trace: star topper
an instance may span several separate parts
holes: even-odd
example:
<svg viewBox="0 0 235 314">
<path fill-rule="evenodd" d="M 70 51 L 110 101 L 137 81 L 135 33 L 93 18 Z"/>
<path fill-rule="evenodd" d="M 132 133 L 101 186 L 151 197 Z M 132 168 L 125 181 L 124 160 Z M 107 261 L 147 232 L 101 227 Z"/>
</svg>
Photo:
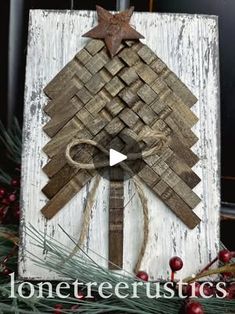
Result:
<svg viewBox="0 0 235 314">
<path fill-rule="evenodd" d="M 97 5 L 96 9 L 98 16 L 98 25 L 83 35 L 83 37 L 88 37 L 96 39 L 104 39 L 107 48 L 112 58 L 116 54 L 121 44 L 122 40 L 134 40 L 139 39 L 144 37 L 133 28 L 131 26 L 129 23 L 134 10 L 134 6 L 126 10 L 119 13 L 112 14 L 108 11 L 101 7 Z"/>
</svg>

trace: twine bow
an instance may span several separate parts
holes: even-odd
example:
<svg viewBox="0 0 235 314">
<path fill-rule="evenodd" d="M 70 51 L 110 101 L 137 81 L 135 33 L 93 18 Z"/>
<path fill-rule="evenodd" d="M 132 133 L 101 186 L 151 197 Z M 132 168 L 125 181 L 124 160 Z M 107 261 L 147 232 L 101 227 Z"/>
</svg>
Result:
<svg viewBox="0 0 235 314">
<path fill-rule="evenodd" d="M 146 250 L 148 240 L 149 232 L 149 220 L 147 199 L 144 193 L 143 184 L 138 175 L 134 174 L 130 168 L 125 162 L 122 162 L 118 165 L 125 171 L 131 175 L 137 191 L 143 209 L 144 221 L 144 237 L 138 257 L 134 271 L 137 272 L 139 269 Z M 71 166 L 76 168 L 89 170 L 93 169 L 104 168 L 109 166 L 109 160 L 95 163 L 97 164 L 89 163 L 81 163 L 74 160 L 71 156 L 71 149 L 76 146 L 83 144 L 91 145 L 97 148 L 107 156 L 109 156 L 109 151 L 101 145 L 95 141 L 87 139 L 75 139 L 67 145 L 65 154 L 67 161 Z M 69 259 L 77 253 L 82 245 L 85 241 L 88 235 L 89 226 L 91 218 L 91 211 L 95 201 L 95 197 L 98 186 L 100 182 L 100 177 L 101 176 L 97 175 L 93 186 L 88 196 L 87 202 L 84 211 L 84 215 L 82 227 L 78 243 L 75 247 L 71 253 L 68 258 Z M 153 155 L 160 151 L 165 145 L 166 147 L 167 139 L 163 133 L 154 131 L 144 130 L 141 135 L 137 137 L 137 141 L 143 140 L 147 138 L 152 138 L 158 140 L 154 147 L 147 150 L 145 150 L 141 153 L 133 153 L 127 154 L 127 160 L 135 160 L 148 157 Z"/>
</svg>

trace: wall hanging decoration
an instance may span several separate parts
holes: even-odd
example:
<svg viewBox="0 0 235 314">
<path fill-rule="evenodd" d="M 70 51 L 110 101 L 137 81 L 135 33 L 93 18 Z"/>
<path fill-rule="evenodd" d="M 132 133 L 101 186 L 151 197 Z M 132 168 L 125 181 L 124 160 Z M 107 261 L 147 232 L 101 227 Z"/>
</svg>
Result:
<svg viewBox="0 0 235 314">
<path fill-rule="evenodd" d="M 22 231 L 29 223 L 45 229 L 45 236 L 51 235 L 68 245 L 68 239 L 63 238 L 57 226 L 62 225 L 86 251 L 99 263 L 113 269 L 122 268 L 129 271 L 146 270 L 153 279 L 168 279 L 170 270 L 166 262 L 172 255 L 189 256 L 181 276 L 189 276 L 208 262 L 208 250 L 212 256 L 218 251 L 219 237 L 219 213 L 218 104 L 218 65 L 217 20 L 213 17 L 167 14 L 133 13 L 133 7 L 123 12 L 113 14 L 97 5 L 97 12 L 85 11 L 72 12 L 32 11 L 30 17 L 26 80 L 24 128 L 24 146 L 22 176 L 22 210 L 24 215 Z M 31 245 L 27 235 L 23 234 L 20 264 L 20 273 L 22 277 L 56 279 L 56 275 L 42 272 L 39 268 L 35 268 L 25 252 Z M 110 153 L 125 159 L 110 165 Z M 71 255 L 78 249 L 71 242 Z M 37 254 L 46 257 L 46 253 L 39 250 Z"/>
</svg>

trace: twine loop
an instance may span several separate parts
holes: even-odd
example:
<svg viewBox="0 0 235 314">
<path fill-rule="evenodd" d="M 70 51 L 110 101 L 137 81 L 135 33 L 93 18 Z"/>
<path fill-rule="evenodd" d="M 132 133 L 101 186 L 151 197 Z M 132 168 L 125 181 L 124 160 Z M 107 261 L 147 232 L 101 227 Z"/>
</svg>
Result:
<svg viewBox="0 0 235 314">
<path fill-rule="evenodd" d="M 93 140 L 85 139 L 74 139 L 66 146 L 65 156 L 69 165 L 76 168 L 89 170 L 90 169 L 94 169 L 103 168 L 109 166 L 109 161 L 96 162 L 96 164 L 90 163 L 81 163 L 74 160 L 71 155 L 71 149 L 78 145 L 85 144 L 91 145 L 98 148 L 102 152 L 108 157 L 110 152 L 97 142 Z M 166 136 L 162 133 L 154 131 L 144 131 L 141 135 L 137 137 L 138 141 L 148 138 L 152 138 L 160 140 L 155 144 L 155 146 L 147 150 L 145 150 L 141 153 L 133 153 L 127 154 L 127 160 L 135 160 L 151 156 L 155 154 L 164 147 L 167 141 Z M 123 163 L 120 163 L 120 166 L 123 167 Z M 126 166 L 124 170 L 128 171 Z"/>
<path fill-rule="evenodd" d="M 131 175 L 137 191 L 143 209 L 144 223 L 144 235 L 141 247 L 134 271 L 137 272 L 140 268 L 142 260 L 145 254 L 149 233 L 149 224 L 148 203 L 144 191 L 143 183 L 142 182 L 137 175 L 135 175 L 129 166 L 125 162 L 121 162 L 119 165 L 127 172 Z M 71 149 L 78 145 L 85 144 L 91 145 L 98 148 L 102 152 L 108 157 L 110 152 L 94 140 L 84 139 L 74 139 L 67 145 L 65 153 L 66 158 L 68 163 L 73 167 L 79 169 L 87 169 L 85 170 L 103 168 L 109 166 L 109 160 L 100 162 L 96 162 L 96 164 L 90 163 L 84 163 L 78 162 L 73 159 L 71 155 Z M 68 260 L 75 255 L 79 250 L 85 241 L 88 235 L 90 222 L 92 214 L 92 209 L 95 202 L 95 197 L 100 181 L 100 177 L 101 176 L 97 175 L 93 186 L 88 196 L 86 205 L 84 210 L 84 214 L 82 228 L 79 239 L 78 243 L 68 257 Z M 143 130 L 140 136 L 136 137 L 138 141 L 144 140 L 148 138 L 152 138 L 158 140 L 152 148 L 145 150 L 141 153 L 133 153 L 127 154 L 127 159 L 134 160 L 148 157 L 153 155 L 160 151 L 167 143 L 167 137 L 163 133 L 155 131 L 149 130 Z"/>
</svg>

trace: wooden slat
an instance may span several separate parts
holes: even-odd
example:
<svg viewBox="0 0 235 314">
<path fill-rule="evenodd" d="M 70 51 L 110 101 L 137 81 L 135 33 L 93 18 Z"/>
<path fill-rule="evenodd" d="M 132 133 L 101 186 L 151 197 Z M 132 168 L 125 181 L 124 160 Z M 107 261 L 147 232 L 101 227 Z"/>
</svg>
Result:
<svg viewBox="0 0 235 314">
<path fill-rule="evenodd" d="M 177 94 L 172 93 L 168 93 L 164 99 L 163 99 L 171 109 L 176 111 L 182 118 L 187 124 L 190 127 L 194 126 L 198 121 L 198 117 L 188 108 L 187 103 L 183 102 L 178 96 L 177 98 Z"/>
<path fill-rule="evenodd" d="M 111 100 L 111 101 L 106 104 L 106 108 L 113 117 L 114 117 L 125 108 L 125 104 L 123 103 L 119 97 L 116 97 Z"/>
<path fill-rule="evenodd" d="M 160 179 L 160 178 L 156 172 L 151 169 L 148 165 L 144 166 L 138 174 L 138 175 L 149 187 L 153 187 Z"/>
<path fill-rule="evenodd" d="M 116 75 L 125 65 L 117 56 L 115 57 L 105 64 L 105 67 L 112 76 Z"/>
<path fill-rule="evenodd" d="M 148 64 L 152 63 L 153 62 L 157 59 L 157 58 L 156 54 L 147 46 L 145 45 L 143 46 L 139 49 L 137 53 L 138 53 L 138 54 L 141 58 L 142 60 Z"/>
<path fill-rule="evenodd" d="M 182 221 L 191 229 L 192 229 L 200 223 L 200 219 L 183 200 L 163 181 L 160 181 L 160 182 L 156 184 L 153 188 L 153 189 L 160 197 Z"/>
<path fill-rule="evenodd" d="M 179 158 L 183 160 L 189 167 L 194 167 L 199 160 L 199 157 L 190 149 L 182 143 L 178 137 L 174 134 L 170 137 L 169 142 L 169 146 Z"/>
<path fill-rule="evenodd" d="M 153 121 L 157 119 L 158 117 L 155 112 L 151 109 L 152 108 L 141 101 L 138 101 L 133 107 L 133 109 L 143 121 L 146 125 L 153 123 Z"/>
<path fill-rule="evenodd" d="M 182 81 L 180 81 L 178 77 L 173 73 L 172 72 L 164 79 L 168 86 L 174 91 L 177 96 L 181 98 L 182 101 L 190 107 L 192 107 L 197 101 L 197 99 L 192 93 L 185 85 Z"/>
<path fill-rule="evenodd" d="M 112 99 L 112 98 L 106 90 L 101 90 L 98 94 L 93 97 L 86 105 L 85 107 L 93 116 L 99 113 Z"/>
<path fill-rule="evenodd" d="M 120 92 L 119 97 L 130 107 L 132 107 L 139 99 L 140 98 L 136 95 L 137 94 L 133 92 L 131 88 L 126 88 Z"/>
<path fill-rule="evenodd" d="M 110 167 L 110 183 L 109 206 L 109 264 L 109 269 L 119 269 L 123 267 L 123 231 L 124 225 L 123 227 L 124 219 L 124 198 L 123 175 L 123 170 L 118 167 Z"/>
<path fill-rule="evenodd" d="M 46 173 L 49 178 L 53 177 L 59 170 L 63 168 L 63 167 L 66 163 L 65 154 L 65 147 L 62 147 L 58 153 L 57 155 L 53 156 L 51 160 L 43 167 L 43 171 Z M 79 133 L 82 139 L 83 138 L 90 139 L 93 137 L 91 133 L 88 130 L 84 129 Z M 102 132 L 98 133 L 101 134 L 101 133 Z"/>
<path fill-rule="evenodd" d="M 44 108 L 44 112 L 51 117 L 59 112 L 64 106 L 76 93 L 81 87 L 82 89 L 82 85 L 76 77 L 76 75 L 63 89 L 63 93 L 61 93 L 55 98 L 47 104 Z"/>
<path fill-rule="evenodd" d="M 184 145 L 190 148 L 198 141 L 198 138 L 192 130 L 186 126 L 175 118 L 174 112 L 171 113 L 171 114 L 167 116 L 164 120 L 174 133 L 176 133 L 179 138 Z"/>
<path fill-rule="evenodd" d="M 43 193 L 50 199 L 56 195 L 64 185 L 72 179 L 79 172 L 79 168 L 74 168 L 67 164 L 64 152 L 54 157 L 43 169 L 51 179 L 43 189 Z M 95 157 L 97 153 L 97 149 L 92 146 L 86 147 L 86 151 L 81 144 L 80 147 L 75 147 L 77 148 L 71 151 L 71 156 L 74 160 L 78 160 L 81 162 L 87 163 L 89 162 L 94 163 Z M 111 138 L 107 132 L 104 130 L 95 135 L 92 139 L 105 147 L 110 144 Z"/>
<path fill-rule="evenodd" d="M 138 115 L 133 112 L 133 111 L 128 108 L 126 108 L 119 114 L 119 118 L 131 129 L 133 128 L 138 121 L 139 119 Z"/>
<path fill-rule="evenodd" d="M 91 41 L 90 41 L 86 44 L 85 49 L 92 55 L 94 55 L 102 49 L 105 45 L 103 40 L 93 40 Z"/>
<path fill-rule="evenodd" d="M 200 179 L 196 173 L 181 159 L 168 147 L 169 148 L 164 149 L 162 153 L 160 154 L 155 154 L 151 156 L 147 157 L 144 158 L 144 161 L 151 167 L 155 165 L 159 162 L 162 168 L 161 170 L 163 171 L 167 169 L 165 165 L 166 162 L 168 168 L 169 167 L 188 185 L 192 190 L 200 181 Z M 164 164 L 160 163 L 164 162 Z"/>
<path fill-rule="evenodd" d="M 99 116 L 95 117 L 94 117 L 84 108 L 83 108 L 76 114 L 76 118 L 78 118 L 87 129 L 94 135 L 98 134 L 108 123 L 108 121 L 104 118 Z"/>
<path fill-rule="evenodd" d="M 85 65 L 92 57 L 88 51 L 84 48 L 82 49 L 77 53 L 75 57 L 76 57 L 81 64 Z"/>
<path fill-rule="evenodd" d="M 54 175 L 48 183 L 42 190 L 42 192 L 46 195 L 48 199 L 52 199 L 57 193 L 60 193 L 60 191 L 63 187 L 65 185 L 79 172 L 79 169 L 75 168 L 72 167 L 67 164 L 58 172 Z M 79 162 L 89 163 L 92 159 L 92 156 L 86 151 L 82 151 L 80 150 L 76 155 L 76 161 L 78 158 Z M 79 174 L 82 174 L 81 170 Z"/>
<path fill-rule="evenodd" d="M 149 104 L 153 102 L 157 97 L 157 94 L 153 91 L 154 90 L 149 87 L 150 86 L 146 84 L 140 88 L 137 93 L 140 98 L 146 103 Z"/>
<path fill-rule="evenodd" d="M 63 187 L 60 191 L 60 193 L 58 193 L 50 200 L 48 202 L 42 209 L 41 211 L 44 216 L 48 219 L 52 218 L 78 193 L 85 184 L 91 180 L 92 176 L 86 170 L 82 170 L 75 176 L 65 185 Z"/>
<path fill-rule="evenodd" d="M 45 94 L 52 99 L 57 97 L 61 92 L 61 87 L 63 87 L 67 85 L 67 83 L 71 81 L 71 80 L 74 76 L 78 68 L 78 63 L 73 59 L 50 81 L 44 89 Z"/>
<path fill-rule="evenodd" d="M 85 66 L 86 66 L 87 70 L 94 75 L 96 73 L 100 71 L 106 64 L 110 59 L 106 52 L 103 49 L 102 51 L 96 54 L 87 62 Z"/>
<path fill-rule="evenodd" d="M 136 72 L 133 67 L 129 68 L 126 68 L 126 67 L 117 75 L 128 85 L 129 85 L 134 82 L 138 79 L 138 76 Z"/>
<path fill-rule="evenodd" d="M 162 74 L 162 73 L 167 67 L 165 63 L 159 58 L 157 56 L 156 60 L 153 61 L 150 65 L 153 70 L 158 74 Z"/>
<path fill-rule="evenodd" d="M 49 142 L 43 147 L 43 151 L 51 158 L 61 151 L 62 148 L 67 146 L 72 139 L 75 138 L 81 134 L 82 137 L 83 131 L 87 131 L 86 130 L 80 120 L 76 117 L 75 117 L 69 121 Z"/>
<path fill-rule="evenodd" d="M 138 63 L 134 68 L 136 72 L 142 80 L 146 83 L 150 85 L 152 82 L 156 80 L 158 76 L 148 65 L 142 63 Z"/>
<path fill-rule="evenodd" d="M 129 66 L 133 66 L 135 64 L 139 61 L 139 57 L 136 52 L 131 49 L 131 48 L 127 49 L 123 49 L 119 54 L 119 57 Z"/>
<path fill-rule="evenodd" d="M 117 135 L 125 126 L 123 122 L 117 117 L 116 117 L 111 121 L 109 122 L 105 128 L 106 132 L 112 136 L 113 137 Z"/>
<path fill-rule="evenodd" d="M 189 207 L 193 209 L 200 203 L 201 199 L 183 182 L 179 176 L 177 176 L 167 165 L 167 168 L 161 175 L 162 180 L 168 184 L 173 190 L 176 193 L 180 196 Z M 155 166 L 154 164 L 153 168 L 157 173 L 157 165 Z"/>
<path fill-rule="evenodd" d="M 104 86 L 111 78 L 112 77 L 107 74 L 109 73 L 104 71 L 104 70 L 95 74 L 85 85 L 86 88 L 94 95 L 96 95 Z"/>
<path fill-rule="evenodd" d="M 118 77 L 114 77 L 113 79 L 108 82 L 105 86 L 105 89 L 109 92 L 112 97 L 115 97 L 125 86 Z"/>
<path fill-rule="evenodd" d="M 200 199 L 192 190 L 169 166 L 161 156 L 155 155 L 144 159 L 150 166 L 146 165 L 138 174 L 138 175 L 148 186 L 152 187 L 161 179 L 181 197 L 188 206 L 193 209 L 200 203 Z"/>
<path fill-rule="evenodd" d="M 81 109 L 83 105 L 76 95 L 74 97 L 70 99 L 69 103 L 66 105 L 57 113 L 51 118 L 43 128 L 44 131 L 48 136 L 53 137 L 59 130 L 63 128 L 65 124 L 73 118 L 77 112 Z"/>
</svg>

